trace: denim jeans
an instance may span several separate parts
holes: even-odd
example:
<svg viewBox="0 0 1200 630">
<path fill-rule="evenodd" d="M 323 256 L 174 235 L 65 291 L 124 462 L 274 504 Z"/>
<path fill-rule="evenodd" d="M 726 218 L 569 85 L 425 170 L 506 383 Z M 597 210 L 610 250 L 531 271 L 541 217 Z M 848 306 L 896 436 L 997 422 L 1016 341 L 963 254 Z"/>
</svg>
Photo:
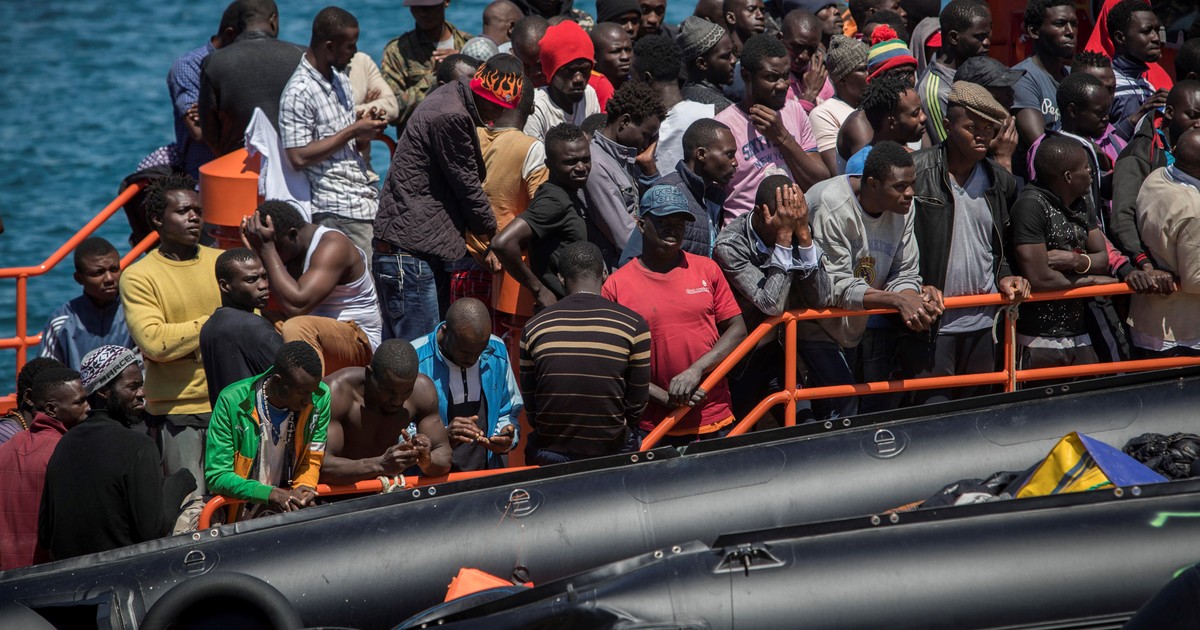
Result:
<svg viewBox="0 0 1200 630">
<path fill-rule="evenodd" d="M 426 259 L 403 252 L 397 254 L 374 253 L 372 271 L 384 321 L 384 338 L 393 337 L 412 341 L 430 333 L 444 317 L 449 301 L 449 269 L 445 262 L 435 258 Z"/>
<path fill-rule="evenodd" d="M 835 342 L 827 341 L 801 341 L 798 345 L 798 352 L 807 369 L 809 388 L 856 383 L 855 376 L 845 350 Z M 858 397 L 816 399 L 812 401 L 813 411 L 817 421 L 856 415 L 858 407 Z"/>
</svg>

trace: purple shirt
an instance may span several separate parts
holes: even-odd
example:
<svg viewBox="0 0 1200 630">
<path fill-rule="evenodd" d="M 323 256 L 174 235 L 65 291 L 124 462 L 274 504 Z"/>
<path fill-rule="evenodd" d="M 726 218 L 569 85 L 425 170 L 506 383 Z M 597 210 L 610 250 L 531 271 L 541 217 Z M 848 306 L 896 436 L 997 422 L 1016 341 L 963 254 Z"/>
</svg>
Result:
<svg viewBox="0 0 1200 630">
<path fill-rule="evenodd" d="M 759 184 L 769 175 L 781 172 L 795 180 L 784 159 L 783 151 L 758 132 L 740 105 L 735 104 L 717 114 L 714 119 L 726 124 L 732 132 L 737 148 L 737 169 L 727 188 L 728 196 L 724 205 L 722 225 L 726 225 L 733 219 L 752 210 Z M 809 119 L 799 101 L 788 99 L 779 114 L 785 127 L 805 152 L 817 152 L 817 147 Z"/>
</svg>

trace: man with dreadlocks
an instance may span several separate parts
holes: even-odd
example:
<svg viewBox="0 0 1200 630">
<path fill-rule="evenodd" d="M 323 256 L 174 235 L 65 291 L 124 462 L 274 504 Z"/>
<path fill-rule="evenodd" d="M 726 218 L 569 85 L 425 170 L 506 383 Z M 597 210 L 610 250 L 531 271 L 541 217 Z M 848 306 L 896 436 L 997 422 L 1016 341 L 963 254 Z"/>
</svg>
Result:
<svg viewBox="0 0 1200 630">
<path fill-rule="evenodd" d="M 159 443 L 164 470 L 169 475 L 182 468 L 191 471 L 201 487 L 190 496 L 177 526 L 180 532 L 194 527 L 202 505 L 204 441 L 211 411 L 205 374 L 199 355 L 200 329 L 222 302 L 215 277 L 215 265 L 220 251 L 199 244 L 204 215 L 194 179 L 178 173 L 157 180 L 147 190 L 145 205 L 149 222 L 159 235 L 159 247 L 129 267 L 120 278 L 119 289 L 129 331 L 145 358 L 145 390 L 147 422 Z"/>
</svg>

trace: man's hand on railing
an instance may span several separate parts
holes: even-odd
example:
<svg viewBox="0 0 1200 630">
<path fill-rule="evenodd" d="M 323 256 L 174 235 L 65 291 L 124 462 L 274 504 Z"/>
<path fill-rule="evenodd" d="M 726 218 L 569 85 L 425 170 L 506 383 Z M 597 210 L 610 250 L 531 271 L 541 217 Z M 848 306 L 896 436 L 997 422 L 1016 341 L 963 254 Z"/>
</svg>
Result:
<svg viewBox="0 0 1200 630">
<path fill-rule="evenodd" d="M 1176 291 L 1176 284 L 1174 276 L 1170 272 L 1154 269 L 1147 270 L 1139 269 L 1127 275 L 1125 280 L 1134 291 L 1140 294 L 1155 294 L 1168 295 Z"/>
<path fill-rule="evenodd" d="M 1019 276 L 1007 276 L 1000 279 L 997 285 L 998 292 L 1011 304 L 1018 304 L 1029 298 L 1032 292 L 1031 286 L 1026 278 Z"/>
<path fill-rule="evenodd" d="M 892 308 L 896 309 L 907 327 L 918 332 L 928 330 L 930 326 L 937 316 L 926 309 L 927 303 L 924 294 L 909 290 L 898 292 L 887 292 L 891 298 Z"/>
<path fill-rule="evenodd" d="M 944 313 L 945 307 L 942 291 L 931 285 L 922 285 L 922 296 L 925 311 L 935 318 Z"/>
<path fill-rule="evenodd" d="M 685 406 L 694 407 L 702 402 L 706 396 L 706 391 L 698 387 L 703 379 L 704 374 L 693 366 L 672 378 L 669 385 L 668 400 L 671 407 Z"/>
</svg>

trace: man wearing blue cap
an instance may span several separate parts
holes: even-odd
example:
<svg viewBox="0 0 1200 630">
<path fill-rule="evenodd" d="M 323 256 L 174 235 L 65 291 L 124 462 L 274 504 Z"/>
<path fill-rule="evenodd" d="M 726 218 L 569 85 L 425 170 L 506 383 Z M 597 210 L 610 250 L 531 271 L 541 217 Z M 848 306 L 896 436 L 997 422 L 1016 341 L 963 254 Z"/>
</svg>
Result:
<svg viewBox="0 0 1200 630">
<path fill-rule="evenodd" d="M 656 185 L 643 194 L 637 226 L 643 237 L 643 254 L 609 276 L 603 287 L 603 296 L 642 315 L 649 325 L 651 334 L 651 366 L 650 401 L 638 426 L 644 437 L 674 409 L 684 405 L 693 408 L 670 429 L 662 442 L 679 445 L 695 440 L 725 436 L 734 421 L 728 386 L 723 379 L 707 391 L 699 387 L 706 373 L 712 370 L 742 341 L 746 332 L 739 306 L 719 266 L 710 259 L 680 251 L 687 223 L 695 220 L 684 194 L 674 186 Z"/>
</svg>

